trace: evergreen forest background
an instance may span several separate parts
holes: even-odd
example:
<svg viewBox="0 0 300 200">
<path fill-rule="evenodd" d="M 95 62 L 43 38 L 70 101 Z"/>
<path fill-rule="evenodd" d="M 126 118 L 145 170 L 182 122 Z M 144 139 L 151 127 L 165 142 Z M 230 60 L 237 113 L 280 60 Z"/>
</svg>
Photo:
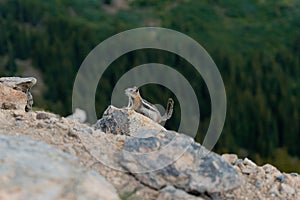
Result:
<svg viewBox="0 0 300 200">
<path fill-rule="evenodd" d="M 242 157 L 248 156 L 259 164 L 270 163 L 287 172 L 295 171 L 300 172 L 300 58 L 300 2 L 296 0 L 225 0 L 75 0 L 0 0 L 0 76 L 34 76 L 38 78 L 38 84 L 33 89 L 36 110 L 42 108 L 65 116 L 71 113 L 72 105 L 72 88 L 77 71 L 87 54 L 98 44 L 112 35 L 129 29 L 146 26 L 156 26 L 168 28 L 184 33 L 199 42 L 211 56 L 217 65 L 223 78 L 227 95 L 227 116 L 223 132 L 214 150 L 219 153 L 235 153 Z M 201 123 L 196 140 L 201 142 L 207 129 L 210 118 L 210 99 L 206 85 L 190 64 L 180 57 L 164 51 L 148 49 L 131 52 L 117 59 L 107 70 L 99 83 L 99 90 L 96 95 L 96 109 L 99 117 L 109 104 L 112 90 L 118 79 L 127 71 L 135 66 L 151 62 L 162 63 L 173 67 L 188 78 L 198 97 L 201 111 Z M 155 85 L 146 85 L 141 90 L 147 100 L 164 105 L 173 94 L 166 88 Z M 180 107 L 177 106 L 173 117 L 166 125 L 169 129 L 176 129 L 180 119 Z"/>
</svg>

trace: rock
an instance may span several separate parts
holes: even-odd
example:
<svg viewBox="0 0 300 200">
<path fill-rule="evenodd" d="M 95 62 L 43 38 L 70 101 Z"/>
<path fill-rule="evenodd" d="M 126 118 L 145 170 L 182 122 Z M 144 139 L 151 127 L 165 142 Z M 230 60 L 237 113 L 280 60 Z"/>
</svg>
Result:
<svg viewBox="0 0 300 200">
<path fill-rule="evenodd" d="M 66 118 L 71 119 L 78 122 L 83 123 L 87 120 L 87 115 L 85 111 L 79 108 L 76 108 L 74 113 L 73 114 L 66 117 Z"/>
<path fill-rule="evenodd" d="M 36 119 L 40 120 L 49 119 L 50 119 L 50 116 L 45 112 L 38 112 L 36 116 Z"/>
<path fill-rule="evenodd" d="M 26 78 L 14 77 L 1 77 L 0 79 L 0 83 L 1 83 L 7 86 L 17 90 L 21 91 L 25 93 L 30 90 L 32 86 L 36 84 L 37 80 L 35 78 L 31 77 Z"/>
<path fill-rule="evenodd" d="M 237 172 L 230 164 L 226 162 L 217 154 L 210 152 L 200 145 L 194 142 L 193 138 L 185 135 L 170 131 L 166 131 L 163 127 L 150 119 L 132 110 L 120 109 L 110 106 L 104 113 L 102 118 L 93 127 L 98 128 L 107 133 L 135 136 L 136 137 L 126 137 L 124 143 L 124 151 L 121 152 L 120 164 L 128 171 L 134 175 L 137 179 L 145 185 L 158 190 L 169 185 L 187 192 L 195 194 L 213 193 L 230 190 L 240 186 L 242 181 L 238 176 Z"/>
<path fill-rule="evenodd" d="M 30 92 L 31 87 L 36 84 L 37 80 L 35 78 L 31 77 L 26 78 L 14 77 L 1 77 L 0 79 L 0 83 L 15 90 L 21 91 L 26 94 L 26 98 L 27 98 L 26 102 L 25 111 L 27 111 L 27 112 L 31 110 L 33 103 L 33 98 Z"/>
<path fill-rule="evenodd" d="M 8 109 L 21 110 L 25 110 L 25 108 L 27 104 L 27 98 L 26 94 L 20 91 L 16 90 L 13 89 L 1 83 L 0 84 L 0 105 L 1 109 Z"/>
<path fill-rule="evenodd" d="M 2 103 L 1 109 L 8 110 L 16 110 L 17 109 L 17 105 L 13 103 L 9 103 L 3 102 L 5 103 Z"/>
<path fill-rule="evenodd" d="M 19 110 L 17 110 L 13 112 L 12 115 L 14 118 L 18 119 L 19 117 L 19 119 L 24 117 L 25 113 L 26 112 Z"/>
<path fill-rule="evenodd" d="M 254 173 L 257 169 L 256 170 L 256 165 L 249 160 L 250 159 L 245 158 L 244 161 L 240 162 L 237 162 L 236 165 L 237 166 L 239 167 L 241 172 L 244 174 L 249 174 L 247 175 Z"/>
<path fill-rule="evenodd" d="M 269 164 L 265 164 L 265 165 L 261 167 L 264 169 L 265 173 L 269 174 L 275 172 L 273 171 L 277 172 L 278 171 L 277 168 Z"/>
<path fill-rule="evenodd" d="M 113 106 L 109 106 L 104 113 L 101 119 L 97 121 L 94 125 L 95 130 L 99 129 L 104 132 L 108 133 L 133 136 L 134 134 L 141 133 L 142 131 L 145 133 L 149 130 L 167 130 L 159 124 L 155 122 L 149 118 L 142 115 L 132 110 L 122 109 L 117 108 Z M 148 130 L 147 131 L 143 131 L 144 130 Z"/>
<path fill-rule="evenodd" d="M 107 133 L 117 134 L 126 136 L 124 139 L 123 151 L 116 153 L 116 150 L 112 150 L 115 155 L 109 158 L 119 157 L 121 166 L 132 174 L 143 184 L 155 189 L 159 190 L 169 185 L 186 192 L 200 195 L 206 193 L 211 193 L 230 190 L 240 186 L 242 182 L 238 175 L 237 171 L 228 163 L 223 160 L 219 155 L 212 153 L 194 142 L 193 139 L 185 135 L 170 131 L 166 131 L 163 127 L 144 116 L 131 110 L 120 109 L 110 106 L 105 112 L 102 118 L 94 126 L 96 130 L 98 128 Z M 80 139 L 91 153 L 102 161 L 103 157 L 100 152 L 96 150 L 100 145 L 95 144 L 91 146 L 91 142 L 86 141 L 87 135 Z M 108 160 L 103 163 L 107 164 Z"/>
<path fill-rule="evenodd" d="M 290 173 L 291 176 L 298 177 L 300 175 L 297 173 L 292 172 L 294 173 Z"/>
<path fill-rule="evenodd" d="M 222 157 L 224 160 L 232 164 L 234 164 L 238 158 L 236 154 L 223 154 Z"/>
<path fill-rule="evenodd" d="M 245 158 L 243 162 L 244 164 L 252 168 L 258 167 L 257 166 L 254 162 L 247 158 Z"/>
<path fill-rule="evenodd" d="M 238 187 L 242 184 L 242 180 L 238 177 L 238 173 L 230 164 L 226 162 L 218 155 L 207 150 L 198 144 L 191 141 L 189 137 L 182 134 L 177 134 L 175 139 L 172 137 L 166 137 L 167 139 L 163 140 L 159 138 L 151 137 L 147 145 L 145 141 L 139 142 L 140 138 L 130 138 L 126 140 L 125 139 L 124 150 L 120 163 L 139 180 L 144 184 L 154 188 L 159 189 L 169 185 L 179 188 L 189 193 L 199 194 L 220 192 L 230 190 Z M 147 152 L 146 154 L 133 154 L 128 152 L 140 153 Z M 166 133 L 175 135 L 175 133 L 170 132 Z M 146 173 L 139 173 L 141 172 L 148 172 Z"/>
<path fill-rule="evenodd" d="M 285 175 L 282 174 L 276 177 L 276 179 L 277 181 L 282 182 L 287 178 Z"/>
<path fill-rule="evenodd" d="M 16 121 L 15 125 L 16 123 L 16 126 L 24 126 L 24 123 L 20 121 Z"/>
<path fill-rule="evenodd" d="M 115 190 L 111 184 L 106 181 L 103 177 L 96 173 L 82 168 L 78 160 L 74 157 L 43 143 L 23 136 L 21 137 L 0 135 L 0 159 L 1 163 L 0 168 L 0 199 L 6 200 L 13 199 L 93 199 L 114 200 L 119 198 Z"/>
<path fill-rule="evenodd" d="M 241 166 L 240 168 L 242 173 L 247 174 L 251 174 L 255 172 L 255 168 L 250 168 L 245 166 Z"/>
<path fill-rule="evenodd" d="M 191 200 L 204 200 L 203 198 L 194 196 L 187 193 L 181 190 L 177 189 L 172 186 L 168 186 L 161 190 L 160 189 L 160 193 L 157 199 L 158 200 Z"/>
</svg>

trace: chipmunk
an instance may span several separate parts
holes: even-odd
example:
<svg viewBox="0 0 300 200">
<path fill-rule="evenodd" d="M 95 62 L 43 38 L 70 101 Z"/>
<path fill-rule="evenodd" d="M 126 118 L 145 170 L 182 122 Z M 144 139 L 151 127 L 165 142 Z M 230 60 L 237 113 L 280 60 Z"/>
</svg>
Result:
<svg viewBox="0 0 300 200">
<path fill-rule="evenodd" d="M 132 88 L 128 88 L 125 90 L 125 94 L 129 97 L 129 102 L 127 107 L 125 108 L 135 110 L 135 111 L 148 117 L 154 121 L 160 123 L 165 121 L 171 118 L 173 111 L 173 107 L 174 103 L 173 99 L 169 98 L 167 106 L 166 112 L 163 116 L 161 114 L 157 108 L 157 107 L 143 99 L 140 94 L 139 92 L 139 88 L 135 86 Z"/>
</svg>

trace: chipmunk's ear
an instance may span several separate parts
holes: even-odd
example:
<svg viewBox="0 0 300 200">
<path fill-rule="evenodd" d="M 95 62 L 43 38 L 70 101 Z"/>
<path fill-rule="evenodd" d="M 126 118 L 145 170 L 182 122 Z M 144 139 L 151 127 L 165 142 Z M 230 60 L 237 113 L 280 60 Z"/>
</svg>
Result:
<svg viewBox="0 0 300 200">
<path fill-rule="evenodd" d="M 139 88 L 136 86 L 135 85 L 132 89 L 133 92 L 139 92 Z"/>
</svg>

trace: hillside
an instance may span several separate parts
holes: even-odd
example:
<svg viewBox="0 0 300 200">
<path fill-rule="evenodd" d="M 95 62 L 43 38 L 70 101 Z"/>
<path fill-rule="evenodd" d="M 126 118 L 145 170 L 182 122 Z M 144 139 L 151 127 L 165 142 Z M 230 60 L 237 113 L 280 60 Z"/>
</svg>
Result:
<svg viewBox="0 0 300 200">
<path fill-rule="evenodd" d="M 297 0 L 272 1 L 263 0 L 249 1 L 214 1 L 178 0 L 174 1 L 142 0 L 127 1 L 107 0 L 100 1 L 96 0 L 55 0 L 43 1 L 1 0 L 0 5 L 0 76 L 16 75 L 39 76 L 39 83 L 45 83 L 34 93 L 36 108 L 40 107 L 62 115 L 71 114 L 71 100 L 73 83 L 78 69 L 86 56 L 98 43 L 115 34 L 132 28 L 144 26 L 161 26 L 179 31 L 195 39 L 207 50 L 219 68 L 226 87 L 228 105 L 226 123 L 223 132 L 215 150 L 219 152 L 234 152 L 243 157 L 247 156 L 261 164 L 268 162 L 273 163 L 285 171 L 295 171 L 300 169 L 299 159 L 300 149 L 298 144 L 300 128 L 299 124 L 300 108 L 299 102 L 300 80 L 300 4 Z M 104 78 L 100 81 L 96 107 L 99 118 L 109 103 L 112 90 L 118 79 L 128 70 L 143 63 L 156 62 L 171 66 L 187 77 L 195 90 L 200 103 L 201 123 L 196 140 L 201 142 L 210 120 L 210 99 L 206 86 L 202 79 L 185 60 L 168 52 L 148 49 L 129 53 L 116 60 L 104 74 Z M 152 85 L 148 85 L 142 88 L 142 92 L 149 100 L 164 104 L 172 94 L 168 89 Z M 175 107 L 175 116 L 165 125 L 170 129 L 176 130 L 180 117 L 179 107 Z"/>
</svg>

